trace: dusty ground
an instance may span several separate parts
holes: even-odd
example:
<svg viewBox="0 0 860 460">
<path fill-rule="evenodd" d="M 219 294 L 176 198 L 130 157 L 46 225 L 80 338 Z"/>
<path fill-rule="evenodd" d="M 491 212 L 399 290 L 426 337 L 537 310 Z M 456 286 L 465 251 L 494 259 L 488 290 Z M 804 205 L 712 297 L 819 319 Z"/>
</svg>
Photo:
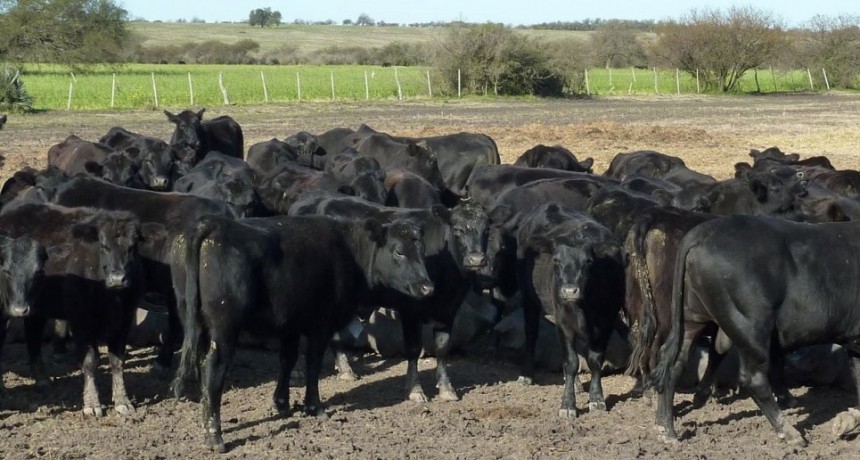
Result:
<svg viewBox="0 0 860 460">
<path fill-rule="evenodd" d="M 811 445 L 801 450 L 781 444 L 750 398 L 731 396 L 688 414 L 689 394 L 678 395 L 680 447 L 661 445 L 652 429 L 653 411 L 631 395 L 632 379 L 616 375 L 604 379 L 609 413 L 582 415 L 575 421 L 558 419 L 562 376 L 551 373 L 538 374 L 537 385 L 527 387 L 516 383 L 517 370 L 510 358 L 491 351 L 458 356 L 450 371 L 463 400 L 453 403 L 433 402 L 423 405 L 403 401 L 405 363 L 364 355 L 355 360 L 363 379 L 355 383 L 326 378 L 320 388 L 331 415 L 326 422 L 297 414 L 288 419 L 273 418 L 268 410 L 276 376 L 277 357 L 264 351 L 242 350 L 229 373 L 223 408 L 224 434 L 230 450 L 226 458 L 636 458 L 857 458 L 859 440 L 834 440 L 827 421 L 856 401 L 854 394 L 827 388 L 795 388 L 801 407 L 787 412 L 788 418 L 804 432 Z M 786 95 L 765 97 L 661 97 L 539 102 L 483 102 L 296 105 L 210 108 L 209 116 L 229 113 L 244 126 L 246 145 L 301 130 L 316 131 L 366 122 L 377 129 L 405 135 L 434 134 L 465 130 L 485 132 L 496 140 L 506 162 L 537 143 L 565 145 L 580 156 L 594 156 L 598 173 L 603 171 L 616 152 L 650 148 L 683 157 L 691 167 L 724 179 L 732 174 L 732 163 L 746 160 L 748 149 L 775 146 L 805 155 L 827 155 L 838 168 L 860 168 L 860 95 Z M 85 419 L 80 413 L 82 378 L 71 363 L 61 361 L 53 366 L 54 381 L 48 388 L 36 388 L 28 377 L 23 347 L 13 344 L 4 349 L 3 364 L 6 395 L 0 402 L 0 458 L 197 458 L 213 456 L 202 448 L 198 405 L 166 398 L 167 383 L 150 373 L 153 356 L 151 349 L 134 350 L 127 366 L 127 391 L 140 409 L 128 419 L 111 412 L 105 419 Z M 167 139 L 172 127 L 159 111 L 110 113 L 48 113 L 12 118 L 0 135 L 0 150 L 7 158 L 3 179 L 23 165 L 43 166 L 49 146 L 72 133 L 93 141 L 115 125 Z M 419 363 L 429 396 L 433 397 L 433 359 Z M 302 402 L 303 388 L 293 391 L 293 402 Z M 106 393 L 110 385 L 105 370 L 100 384 Z"/>
</svg>

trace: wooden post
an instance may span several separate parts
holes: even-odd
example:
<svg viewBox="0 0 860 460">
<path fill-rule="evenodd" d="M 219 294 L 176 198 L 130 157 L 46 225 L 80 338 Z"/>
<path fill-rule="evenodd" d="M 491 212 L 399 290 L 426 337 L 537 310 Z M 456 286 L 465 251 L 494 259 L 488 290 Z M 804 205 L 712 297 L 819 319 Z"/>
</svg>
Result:
<svg viewBox="0 0 860 460">
<path fill-rule="evenodd" d="M 772 65 L 770 68 L 770 72 L 771 74 L 774 87 L 774 92 L 778 92 L 778 88 L 777 81 L 775 77 L 775 75 Z"/>
<path fill-rule="evenodd" d="M 431 99 L 433 96 L 429 70 L 426 70 L 427 83 L 428 87 L 428 94 Z"/>
<path fill-rule="evenodd" d="M 296 72 L 297 93 L 297 97 L 300 102 L 302 98 L 301 92 L 301 88 L 300 77 L 299 72 Z"/>
<path fill-rule="evenodd" d="M 365 90 L 366 100 L 369 100 L 369 83 L 367 71 L 365 69 L 364 74 Z"/>
<path fill-rule="evenodd" d="M 696 69 L 696 82 L 697 94 L 701 93 L 700 88 L 699 69 Z"/>
<path fill-rule="evenodd" d="M 679 69 L 676 68 L 676 91 L 679 96 L 681 94 L 680 89 L 680 74 Z"/>
<path fill-rule="evenodd" d="M 111 99 L 110 107 L 113 108 L 115 107 L 116 84 L 116 73 L 113 73 L 112 78 Z"/>
<path fill-rule="evenodd" d="M 151 77 L 153 93 L 154 97 L 155 107 L 158 108 L 159 106 L 158 96 L 156 82 L 154 72 L 151 72 Z"/>
<path fill-rule="evenodd" d="M 73 93 L 74 83 L 70 82 L 68 95 L 67 106 L 67 110 L 70 110 Z"/>
<path fill-rule="evenodd" d="M 612 68 L 610 67 L 608 68 L 609 74 L 609 85 L 611 89 L 613 86 L 613 81 Z"/>
<path fill-rule="evenodd" d="M 631 70 L 633 83 L 636 83 L 636 80 L 635 67 L 631 68 Z"/>
<path fill-rule="evenodd" d="M 653 69 L 654 76 L 654 80 L 655 94 L 659 94 L 658 81 L 658 74 L 655 66 Z"/>
<path fill-rule="evenodd" d="M 402 89 L 398 74 L 398 70 L 397 67 L 394 67 L 394 73 L 398 94 L 398 100 L 402 101 L 403 99 Z"/>
<path fill-rule="evenodd" d="M 219 72 L 219 87 L 223 97 L 223 100 L 225 105 L 229 105 L 230 103 L 228 96 L 228 94 L 223 82 L 223 72 Z"/>
<path fill-rule="evenodd" d="M 190 105 L 193 106 L 194 104 L 194 94 L 192 80 L 191 74 L 189 71 L 187 74 L 189 90 L 189 95 Z"/>
<path fill-rule="evenodd" d="M 264 97 L 264 100 L 267 104 L 269 101 L 267 87 L 263 71 L 261 70 L 260 72 Z"/>
<path fill-rule="evenodd" d="M 808 78 L 809 83 L 811 92 L 812 91 L 814 91 L 814 87 L 812 77 L 809 68 L 807 68 Z"/>
<path fill-rule="evenodd" d="M 461 71 L 462 70 L 458 69 L 457 79 L 458 93 L 458 98 L 461 98 Z"/>
<path fill-rule="evenodd" d="M 822 71 L 824 78 L 827 90 L 829 91 L 831 89 L 829 83 L 828 76 L 827 78 L 826 70 L 822 68 Z"/>
<path fill-rule="evenodd" d="M 586 89 L 586 94 L 589 95 L 591 94 L 590 89 L 589 81 L 588 77 L 588 73 L 587 69 L 584 69 L 584 78 Z"/>
<path fill-rule="evenodd" d="M 757 93 L 761 94 L 761 90 L 760 86 L 757 72 L 757 68 L 754 68 L 754 80 L 756 84 L 757 92 Z"/>
<path fill-rule="evenodd" d="M 336 97 L 335 92 L 335 86 L 333 70 L 330 74 L 331 92 L 332 97 L 332 101 L 334 101 Z"/>
<path fill-rule="evenodd" d="M 635 83 L 631 82 L 629 85 L 628 90 L 628 94 L 632 94 L 633 84 Z"/>
</svg>

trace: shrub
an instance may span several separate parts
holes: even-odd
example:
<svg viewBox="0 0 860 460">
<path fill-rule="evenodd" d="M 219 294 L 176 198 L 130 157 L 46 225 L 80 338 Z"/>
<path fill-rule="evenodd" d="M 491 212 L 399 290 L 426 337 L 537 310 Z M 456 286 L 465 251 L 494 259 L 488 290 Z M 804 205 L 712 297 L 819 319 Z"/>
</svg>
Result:
<svg viewBox="0 0 860 460">
<path fill-rule="evenodd" d="M 6 64 L 0 70 L 0 110 L 18 112 L 33 112 L 33 97 L 27 92 L 21 79 L 19 69 Z"/>
</svg>

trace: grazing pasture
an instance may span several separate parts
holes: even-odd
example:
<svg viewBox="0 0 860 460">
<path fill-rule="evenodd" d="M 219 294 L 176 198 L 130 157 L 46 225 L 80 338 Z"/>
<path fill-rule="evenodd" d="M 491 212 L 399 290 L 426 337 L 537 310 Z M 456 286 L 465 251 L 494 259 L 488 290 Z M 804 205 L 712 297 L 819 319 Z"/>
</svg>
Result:
<svg viewBox="0 0 860 460">
<path fill-rule="evenodd" d="M 561 373 L 538 372 L 533 386 L 517 384 L 518 362 L 510 353 L 495 350 L 488 339 L 450 361 L 460 402 L 442 402 L 432 390 L 426 405 L 403 400 L 405 364 L 401 359 L 383 359 L 373 355 L 359 356 L 354 363 L 361 380 L 347 383 L 328 376 L 320 382 L 321 395 L 331 412 L 327 421 L 295 413 L 288 419 L 272 416 L 269 410 L 277 376 L 277 354 L 248 348 L 239 351 L 229 372 L 222 407 L 222 424 L 229 451 L 224 458 L 378 458 L 714 458 L 856 458 L 858 439 L 836 440 L 827 422 L 855 402 L 856 393 L 834 388 L 792 388 L 800 404 L 784 413 L 811 443 L 804 449 L 780 443 L 750 397 L 726 394 L 701 409 L 689 410 L 692 394 L 677 395 L 679 446 L 662 445 L 653 428 L 654 410 L 632 394 L 634 379 L 616 374 L 603 379 L 608 413 L 585 413 L 573 421 L 557 417 L 563 386 Z M 450 101 L 242 105 L 206 108 L 206 118 L 229 114 L 242 126 L 246 145 L 304 130 L 317 134 L 338 125 L 355 128 L 361 123 L 400 136 L 428 136 L 462 131 L 483 132 L 496 140 L 503 162 L 510 163 L 532 146 L 562 144 L 579 158 L 594 157 L 594 173 L 603 173 L 617 152 L 650 149 L 681 157 L 690 168 L 724 179 L 732 176 L 734 162 L 749 161 L 748 150 L 773 146 L 805 156 L 826 155 L 838 169 L 860 169 L 860 95 L 799 93 L 751 97 L 670 96 L 628 96 L 566 101 Z M 212 456 L 201 444 L 198 404 L 171 400 L 166 382 L 153 373 L 154 350 L 132 350 L 126 366 L 126 389 L 138 412 L 128 418 L 112 413 L 99 420 L 84 419 L 79 412 L 81 374 L 65 357 L 52 365 L 53 383 L 38 388 L 30 378 L 23 345 L 5 346 L 2 377 L 7 390 L 0 402 L 0 458 L 199 458 Z M 7 159 L 0 180 L 26 165 L 44 166 L 48 148 L 70 134 L 94 141 L 116 124 L 140 133 L 168 140 L 173 128 L 160 110 L 52 112 L 11 117 L 0 135 L 0 151 Z M 435 362 L 431 357 L 418 362 L 422 380 L 431 381 Z M 174 112 L 188 107 L 179 100 L 166 108 Z M 294 388 L 295 401 L 301 401 L 305 390 Z M 577 405 L 583 411 L 587 403 L 581 396 Z"/>
</svg>

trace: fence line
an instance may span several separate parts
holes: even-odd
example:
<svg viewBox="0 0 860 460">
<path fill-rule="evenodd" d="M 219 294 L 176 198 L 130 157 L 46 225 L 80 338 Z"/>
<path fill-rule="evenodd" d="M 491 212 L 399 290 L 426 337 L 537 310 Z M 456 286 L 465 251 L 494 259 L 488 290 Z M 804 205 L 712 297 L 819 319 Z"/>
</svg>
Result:
<svg viewBox="0 0 860 460">
<path fill-rule="evenodd" d="M 194 105 L 247 104 L 316 100 L 340 101 L 345 100 L 406 100 L 422 98 L 454 97 L 452 85 L 446 88 L 441 74 L 426 68 L 397 67 L 391 68 L 350 66 L 310 68 L 295 71 L 295 85 L 290 84 L 290 74 L 296 67 L 279 67 L 244 66 L 249 69 L 227 68 L 205 72 L 180 70 L 170 72 L 169 67 L 153 71 L 124 72 L 112 69 L 108 72 L 76 75 L 72 73 L 64 74 L 68 81 L 67 93 L 62 94 L 63 76 L 47 72 L 43 76 L 37 72 L 27 76 L 27 88 L 35 96 L 37 109 L 127 108 Z M 628 73 L 610 69 L 593 68 L 583 70 L 583 91 L 592 96 L 623 93 L 631 94 L 698 94 L 705 90 L 711 90 L 697 69 L 694 73 L 652 68 L 653 81 L 644 80 L 634 67 Z M 802 91 L 832 89 L 826 69 L 814 73 L 809 69 L 787 71 L 770 68 L 771 82 L 761 85 L 755 69 L 742 79 L 742 91 Z M 483 91 L 470 92 L 469 74 L 458 69 L 456 97 L 484 96 Z"/>
</svg>

